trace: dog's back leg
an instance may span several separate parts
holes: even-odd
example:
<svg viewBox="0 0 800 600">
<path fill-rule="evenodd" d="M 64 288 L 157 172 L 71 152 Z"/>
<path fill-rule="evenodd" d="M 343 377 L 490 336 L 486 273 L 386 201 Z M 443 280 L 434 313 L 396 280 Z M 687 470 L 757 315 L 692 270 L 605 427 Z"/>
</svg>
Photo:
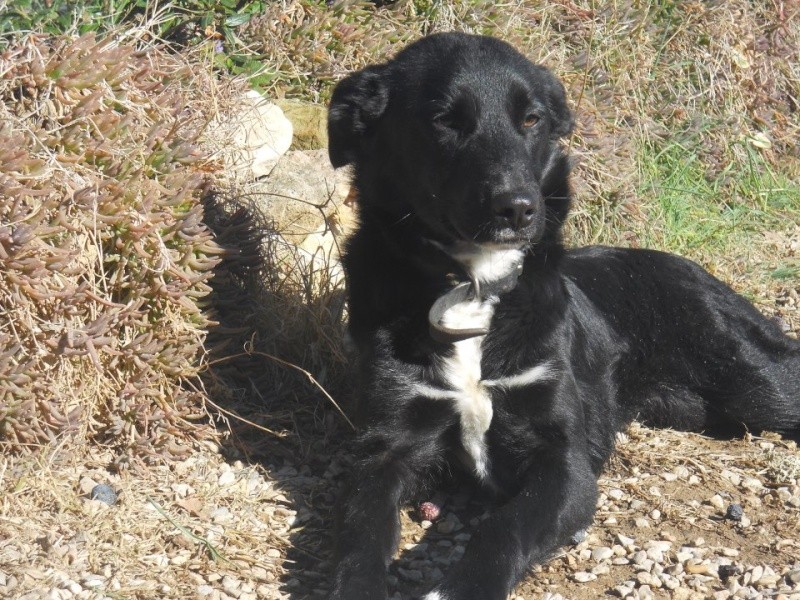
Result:
<svg viewBox="0 0 800 600">
<path fill-rule="evenodd" d="M 794 439 L 800 439 L 800 346 L 778 353 L 771 353 L 762 357 L 758 367 L 749 367 L 737 373 L 732 371 L 722 389 L 710 390 L 706 395 L 709 406 L 715 408 L 720 424 L 724 425 L 726 421 L 736 424 L 755 434 L 765 431 L 777 432 Z"/>
<path fill-rule="evenodd" d="M 629 417 L 637 419 L 650 426 L 700 432 L 719 437 L 733 437 L 749 432 L 757 434 L 763 431 L 777 432 L 792 439 L 800 439 L 800 350 L 789 350 L 783 353 L 760 356 L 758 360 L 727 369 L 704 381 L 688 378 L 686 383 L 655 383 L 650 386 L 640 384 L 639 399 L 635 406 L 629 407 Z"/>
</svg>

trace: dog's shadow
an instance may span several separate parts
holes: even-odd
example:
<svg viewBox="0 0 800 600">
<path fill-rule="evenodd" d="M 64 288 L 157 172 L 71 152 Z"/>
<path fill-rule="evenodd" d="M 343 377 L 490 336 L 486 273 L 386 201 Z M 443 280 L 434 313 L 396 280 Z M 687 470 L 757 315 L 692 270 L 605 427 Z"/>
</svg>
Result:
<svg viewBox="0 0 800 600">
<path fill-rule="evenodd" d="M 210 364 L 202 374 L 204 386 L 231 431 L 221 447 L 226 458 L 262 467 L 274 493 L 275 526 L 269 537 L 271 547 L 252 548 L 253 559 L 274 568 L 273 550 L 279 550 L 281 563 L 276 569 L 283 592 L 293 598 L 318 598 L 327 595 L 334 504 L 350 461 L 346 442 L 353 437 L 351 428 L 310 379 L 327 388 L 325 375 L 337 367 L 336 360 L 314 347 L 319 335 L 315 327 L 324 327 L 333 336 L 336 323 L 335 306 L 342 303 L 342 291 L 336 288 L 326 297 L 313 299 L 323 305 L 308 307 L 308 298 L 298 297 L 297 290 L 283 285 L 275 255 L 271 254 L 270 236 L 278 237 L 258 209 L 239 199 L 210 194 L 204 200 L 204 220 L 224 252 L 210 282 L 209 309 L 218 326 L 211 329 L 206 342 Z M 347 394 L 346 386 L 338 385 L 336 397 Z M 319 314 L 324 314 L 330 322 L 320 323 Z"/>
<path fill-rule="evenodd" d="M 281 555 L 279 580 L 281 592 L 293 600 L 327 597 L 331 575 L 336 502 L 346 483 L 353 459 L 350 448 L 356 431 L 308 377 L 303 364 L 279 364 L 269 357 L 289 356 L 296 348 L 284 347 L 298 342 L 287 334 L 286 313 L 279 312 L 303 301 L 295 297 L 283 296 L 280 287 L 270 287 L 275 267 L 265 249 L 270 228 L 257 211 L 237 201 L 208 195 L 204 202 L 206 224 L 214 232 L 217 243 L 226 250 L 211 282 L 210 304 L 219 327 L 211 330 L 208 341 L 212 366 L 204 373 L 204 382 L 213 400 L 227 416 L 231 433 L 222 446 L 226 457 L 262 467 L 276 493 L 275 510 L 287 516 L 283 520 L 273 538 L 280 540 L 273 548 L 253 548 L 254 556 L 260 558 L 277 548 Z M 418 597 L 431 589 L 461 556 L 472 532 L 487 508 L 486 500 L 475 488 L 455 486 L 456 477 L 443 476 L 439 486 L 445 497 L 441 519 L 424 530 L 413 505 L 401 510 L 402 532 L 398 555 L 389 567 L 389 597 L 404 600 Z M 328 389 L 342 406 L 353 392 L 347 378 L 338 377 L 335 389 Z M 334 304 L 342 299 L 332 295 L 327 301 Z M 250 422 L 229 417 L 234 413 Z"/>
</svg>

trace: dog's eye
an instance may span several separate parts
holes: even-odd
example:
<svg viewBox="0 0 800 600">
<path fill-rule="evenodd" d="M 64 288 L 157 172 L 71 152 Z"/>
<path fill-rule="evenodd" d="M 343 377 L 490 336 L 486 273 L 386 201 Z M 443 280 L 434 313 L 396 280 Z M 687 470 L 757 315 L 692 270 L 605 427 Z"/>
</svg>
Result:
<svg viewBox="0 0 800 600">
<path fill-rule="evenodd" d="M 532 113 L 528 113 L 524 118 L 522 125 L 526 128 L 530 128 L 536 125 L 539 121 L 539 117 Z"/>
</svg>

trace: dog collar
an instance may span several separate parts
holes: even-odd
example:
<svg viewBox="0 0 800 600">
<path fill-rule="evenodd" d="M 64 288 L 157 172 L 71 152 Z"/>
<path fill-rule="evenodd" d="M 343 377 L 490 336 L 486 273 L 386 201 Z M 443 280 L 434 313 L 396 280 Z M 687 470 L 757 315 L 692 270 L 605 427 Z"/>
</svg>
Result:
<svg viewBox="0 0 800 600">
<path fill-rule="evenodd" d="M 498 280 L 481 284 L 476 278 L 463 282 L 453 287 L 437 298 L 429 310 L 428 317 L 430 334 L 433 339 L 442 343 L 453 343 L 475 337 L 487 335 L 488 331 L 488 324 L 467 324 L 463 327 L 456 328 L 445 326 L 444 321 L 445 314 L 458 305 L 478 301 L 482 303 L 489 301 L 511 290 L 515 287 L 522 272 L 523 262 L 521 258 L 508 275 Z"/>
</svg>

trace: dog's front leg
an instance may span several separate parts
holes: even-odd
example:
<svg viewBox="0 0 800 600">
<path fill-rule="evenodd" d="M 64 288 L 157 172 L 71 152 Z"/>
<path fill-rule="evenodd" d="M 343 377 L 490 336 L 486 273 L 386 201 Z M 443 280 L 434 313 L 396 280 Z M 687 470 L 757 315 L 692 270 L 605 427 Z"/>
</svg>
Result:
<svg viewBox="0 0 800 600">
<path fill-rule="evenodd" d="M 585 451 L 576 449 L 550 449 L 539 454 L 526 473 L 522 490 L 481 524 L 472 539 L 463 558 L 448 573 L 445 581 L 424 597 L 423 600 L 505 600 L 529 566 L 545 559 L 560 546 L 566 543 L 574 533 L 588 526 L 594 514 L 597 494 L 596 478 L 592 471 Z"/>
<path fill-rule="evenodd" d="M 440 452 L 437 441 L 415 439 L 413 445 L 409 434 L 404 447 L 382 452 L 375 458 L 365 461 L 356 471 L 340 506 L 340 522 L 337 534 L 337 561 L 329 600 L 385 600 L 387 595 L 386 578 L 387 568 L 398 545 L 400 532 L 399 505 L 416 488 L 424 474 L 434 463 Z"/>
</svg>

